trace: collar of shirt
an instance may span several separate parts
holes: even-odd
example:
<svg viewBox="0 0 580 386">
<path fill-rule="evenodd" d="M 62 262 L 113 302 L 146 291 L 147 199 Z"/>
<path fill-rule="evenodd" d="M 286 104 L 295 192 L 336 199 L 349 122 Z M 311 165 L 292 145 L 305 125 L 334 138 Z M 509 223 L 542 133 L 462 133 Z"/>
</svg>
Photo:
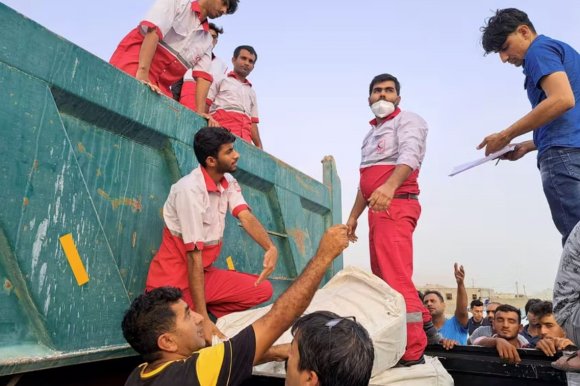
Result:
<svg viewBox="0 0 580 386">
<path fill-rule="evenodd" d="M 394 119 L 401 111 L 401 110 L 398 106 L 391 114 L 386 117 L 385 118 L 382 123 Z M 376 127 L 378 123 L 376 117 L 369 122 L 371 125 Z"/>
<path fill-rule="evenodd" d="M 218 188 L 214 180 L 210 177 L 208 173 L 204 167 L 200 166 L 204 179 L 206 186 L 208 192 L 214 192 L 219 193 L 221 192 Z M 224 175 L 220 181 L 220 185 L 222 186 L 222 191 L 228 188 L 228 182 Z"/>
<path fill-rule="evenodd" d="M 230 77 L 232 77 L 239 81 L 239 82 L 247 84 L 250 86 L 252 86 L 251 82 L 246 79 L 245 80 L 241 80 L 237 74 L 233 71 L 230 71 L 227 76 Z"/>
<path fill-rule="evenodd" d="M 194 13 L 196 13 L 196 14 L 200 20 L 200 21 L 205 32 L 209 32 L 209 24 L 207 20 L 207 17 L 205 20 L 201 20 L 200 15 L 201 17 L 201 8 L 198 2 L 196 1 L 195 1 L 191 3 L 191 8 Z"/>
</svg>

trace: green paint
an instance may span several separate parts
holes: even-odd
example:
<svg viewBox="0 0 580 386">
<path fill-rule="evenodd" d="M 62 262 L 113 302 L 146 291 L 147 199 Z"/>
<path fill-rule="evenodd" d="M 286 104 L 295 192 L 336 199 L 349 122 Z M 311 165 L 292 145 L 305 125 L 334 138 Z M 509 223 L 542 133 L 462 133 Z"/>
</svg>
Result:
<svg viewBox="0 0 580 386">
<path fill-rule="evenodd" d="M 0 281 L 4 286 L 0 299 L 0 375 L 131 355 L 120 331 L 120 321 L 132 298 L 143 291 L 149 264 L 160 243 L 163 224 L 161 210 L 172 183 L 197 166 L 192 147 L 193 134 L 206 123 L 201 117 L 170 99 L 153 93 L 139 82 L 1 4 L 0 19 L 4 33 L 0 50 L 0 155 Z M 280 252 L 279 262 L 272 279 L 277 297 L 302 269 L 313 254 L 325 227 L 341 221 L 340 184 L 333 159 L 323 161 L 324 183 L 318 182 L 240 139 L 235 145 L 241 155 L 236 176 L 253 211 L 267 229 Z M 232 255 L 237 270 L 254 273 L 261 272 L 263 251 L 245 233 L 234 218 L 227 215 L 224 250 L 216 264 L 225 268 L 225 257 Z M 78 287 L 58 242 L 59 236 L 71 232 L 90 279 L 86 285 Z M 327 279 L 343 266 L 340 258 L 327 275 Z"/>
</svg>

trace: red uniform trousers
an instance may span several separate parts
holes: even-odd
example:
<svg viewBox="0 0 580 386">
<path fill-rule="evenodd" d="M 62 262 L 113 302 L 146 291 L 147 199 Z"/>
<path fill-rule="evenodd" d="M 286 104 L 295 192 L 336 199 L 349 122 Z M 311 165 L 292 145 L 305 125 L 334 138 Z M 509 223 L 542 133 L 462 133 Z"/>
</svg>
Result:
<svg viewBox="0 0 580 386">
<path fill-rule="evenodd" d="M 235 271 L 218 269 L 212 265 L 219 254 L 222 244 L 210 246 L 205 246 L 202 252 L 202 256 L 204 268 L 204 283 L 206 304 L 207 310 L 217 317 L 238 311 L 243 311 L 268 300 L 272 297 L 273 289 L 272 284 L 268 281 L 263 281 L 260 285 L 254 286 L 259 275 L 254 275 Z M 187 271 L 187 253 L 184 243 L 180 237 L 172 235 L 168 229 L 164 227 L 162 243 L 150 266 L 146 284 L 147 291 L 163 286 L 173 286 L 182 290 L 183 299 L 191 308 L 195 310 L 189 286 Z"/>
<path fill-rule="evenodd" d="M 431 321 L 431 316 L 419 298 L 417 291 L 412 280 L 413 268 L 413 251 L 412 236 L 421 212 L 421 207 L 417 199 L 393 199 L 389 208 L 388 212 L 374 212 L 369 210 L 369 236 L 371 267 L 373 273 L 381 278 L 391 287 L 402 295 L 405 299 L 407 316 L 407 345 L 402 360 L 418 360 L 423 354 L 428 341 L 423 328 L 423 323 Z"/>
<path fill-rule="evenodd" d="M 250 117 L 243 113 L 234 111 L 228 111 L 219 109 L 213 113 L 212 116 L 221 126 L 225 128 L 229 131 L 246 141 L 252 143 L 251 130 L 252 121 Z"/>
<path fill-rule="evenodd" d="M 189 79 L 184 81 L 182 87 L 179 101 L 180 103 L 194 111 L 197 111 L 196 96 L 197 88 L 195 80 Z"/>
</svg>

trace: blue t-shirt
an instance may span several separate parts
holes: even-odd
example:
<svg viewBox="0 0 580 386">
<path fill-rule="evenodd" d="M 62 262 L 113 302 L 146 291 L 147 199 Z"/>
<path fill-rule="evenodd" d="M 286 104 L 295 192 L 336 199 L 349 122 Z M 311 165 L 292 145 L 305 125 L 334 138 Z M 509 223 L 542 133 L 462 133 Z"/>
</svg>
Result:
<svg viewBox="0 0 580 386">
<path fill-rule="evenodd" d="M 462 345 L 466 345 L 467 343 L 468 332 L 467 327 L 463 327 L 456 318 L 454 315 L 453 317 L 447 320 L 439 331 L 441 335 L 445 338 L 454 340 L 458 342 Z"/>
<path fill-rule="evenodd" d="M 580 56 L 576 50 L 567 44 L 539 34 L 530 45 L 524 58 L 523 71 L 526 77 L 525 86 L 531 104 L 534 109 L 547 96 L 540 86 L 542 78 L 555 72 L 564 71 L 567 75 L 576 100 L 575 107 L 547 124 L 534 130 L 533 140 L 538 150 L 538 158 L 547 149 L 551 147 L 563 147 L 580 148 Z"/>
</svg>

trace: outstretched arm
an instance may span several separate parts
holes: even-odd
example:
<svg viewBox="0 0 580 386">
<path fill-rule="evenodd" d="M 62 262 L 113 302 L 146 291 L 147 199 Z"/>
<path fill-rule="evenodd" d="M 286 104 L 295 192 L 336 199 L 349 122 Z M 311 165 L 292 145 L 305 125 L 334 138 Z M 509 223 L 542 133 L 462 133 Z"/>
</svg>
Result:
<svg viewBox="0 0 580 386">
<path fill-rule="evenodd" d="M 269 312 L 253 323 L 256 339 L 256 350 L 253 363 L 257 363 L 262 356 L 279 336 L 289 328 L 296 318 L 302 314 L 309 304 L 325 273 L 333 261 L 348 245 L 346 225 L 335 225 L 327 230 L 320 241 L 318 249 L 315 255 L 309 262 L 301 274 L 273 305 Z"/>
</svg>

